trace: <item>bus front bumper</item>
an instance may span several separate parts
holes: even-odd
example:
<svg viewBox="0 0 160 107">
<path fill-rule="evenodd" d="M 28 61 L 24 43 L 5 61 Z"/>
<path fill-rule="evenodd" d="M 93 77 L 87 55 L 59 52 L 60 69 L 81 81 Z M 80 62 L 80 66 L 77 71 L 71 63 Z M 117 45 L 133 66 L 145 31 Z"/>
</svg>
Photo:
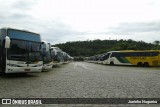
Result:
<svg viewBox="0 0 160 107">
<path fill-rule="evenodd" d="M 6 69 L 5 73 L 28 73 L 37 72 L 41 72 L 42 70 L 42 66 L 34 67 L 13 67 L 7 66 Z"/>
</svg>

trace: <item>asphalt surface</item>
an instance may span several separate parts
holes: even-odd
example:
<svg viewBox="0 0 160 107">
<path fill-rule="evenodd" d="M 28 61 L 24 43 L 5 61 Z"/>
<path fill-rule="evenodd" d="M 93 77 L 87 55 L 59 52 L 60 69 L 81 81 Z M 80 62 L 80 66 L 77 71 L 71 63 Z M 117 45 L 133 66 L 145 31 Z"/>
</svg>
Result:
<svg viewBox="0 0 160 107">
<path fill-rule="evenodd" d="M 67 64 L 56 66 L 52 70 L 40 73 L 20 74 L 0 75 L 0 98 L 160 98 L 160 68 L 156 67 L 146 68 L 127 66 L 110 66 L 90 63 L 84 62 L 72 62 Z M 118 105 L 96 105 L 89 104 L 84 106 L 90 107 L 103 107 L 107 106 L 114 107 Z M 83 104 L 77 105 L 55 105 L 53 106 L 58 106 L 62 107 L 69 106 L 69 107 L 76 106 L 81 107 L 85 105 L 81 105 Z M 150 107 L 150 105 L 140 105 L 146 107 Z M 119 105 L 120 106 L 124 107 L 123 105 Z M 42 107 L 45 105 L 40 105 Z M 52 107 L 52 105 L 47 105 Z M 130 104 L 126 106 L 131 106 Z M 159 105 L 153 105 L 158 106 Z"/>
</svg>

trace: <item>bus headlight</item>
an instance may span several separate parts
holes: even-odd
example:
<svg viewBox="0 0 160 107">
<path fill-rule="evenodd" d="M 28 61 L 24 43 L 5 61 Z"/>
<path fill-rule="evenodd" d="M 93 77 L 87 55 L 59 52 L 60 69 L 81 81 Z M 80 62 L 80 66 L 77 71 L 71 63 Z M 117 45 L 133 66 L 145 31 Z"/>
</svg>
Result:
<svg viewBox="0 0 160 107">
<path fill-rule="evenodd" d="M 40 64 L 32 66 L 33 67 L 38 67 L 43 66 L 43 64 Z"/>
<path fill-rule="evenodd" d="M 13 67 L 21 67 L 21 66 L 14 64 L 7 63 L 9 64 L 6 65 Z"/>
</svg>

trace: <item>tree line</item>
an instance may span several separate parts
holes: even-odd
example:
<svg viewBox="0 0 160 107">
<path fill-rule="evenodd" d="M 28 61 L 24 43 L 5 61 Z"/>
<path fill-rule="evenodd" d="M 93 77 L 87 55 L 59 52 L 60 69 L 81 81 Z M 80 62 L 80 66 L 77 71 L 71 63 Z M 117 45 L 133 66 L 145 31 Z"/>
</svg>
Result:
<svg viewBox="0 0 160 107">
<path fill-rule="evenodd" d="M 96 55 L 105 53 L 109 51 L 127 50 L 160 50 L 160 44 L 159 46 L 160 41 L 155 41 L 152 43 L 147 43 L 143 41 L 135 41 L 131 39 L 126 40 L 120 39 L 122 40 L 101 40 L 97 39 L 97 40 L 78 41 L 69 42 L 53 45 L 51 46 L 55 46 L 60 48 L 64 51 L 68 53 L 72 56 L 82 56 L 84 57 Z"/>
</svg>

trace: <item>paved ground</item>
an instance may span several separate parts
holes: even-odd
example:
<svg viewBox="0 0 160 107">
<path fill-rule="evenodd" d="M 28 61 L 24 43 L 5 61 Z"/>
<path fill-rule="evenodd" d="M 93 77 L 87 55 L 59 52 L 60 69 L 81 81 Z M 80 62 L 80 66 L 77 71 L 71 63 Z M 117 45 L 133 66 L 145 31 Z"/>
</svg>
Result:
<svg viewBox="0 0 160 107">
<path fill-rule="evenodd" d="M 154 68 L 156 67 L 148 68 L 143 68 L 127 66 L 109 66 L 90 63 L 84 62 L 73 62 L 68 64 L 62 65 L 56 67 L 52 70 L 48 72 L 25 74 L 6 75 L 0 76 L 0 98 L 4 98 L 8 97 L 15 98 L 28 98 L 26 97 L 33 98 L 160 98 L 160 68 Z M 98 107 L 102 107 L 106 106 L 115 107 L 116 105 L 84 105 L 86 106 L 90 107 L 94 106 Z M 71 107 L 76 105 L 57 105 L 55 106 L 67 106 Z M 77 105 L 78 107 L 85 106 L 83 105 Z M 140 105 L 145 106 L 150 107 L 150 105 Z"/>
</svg>

